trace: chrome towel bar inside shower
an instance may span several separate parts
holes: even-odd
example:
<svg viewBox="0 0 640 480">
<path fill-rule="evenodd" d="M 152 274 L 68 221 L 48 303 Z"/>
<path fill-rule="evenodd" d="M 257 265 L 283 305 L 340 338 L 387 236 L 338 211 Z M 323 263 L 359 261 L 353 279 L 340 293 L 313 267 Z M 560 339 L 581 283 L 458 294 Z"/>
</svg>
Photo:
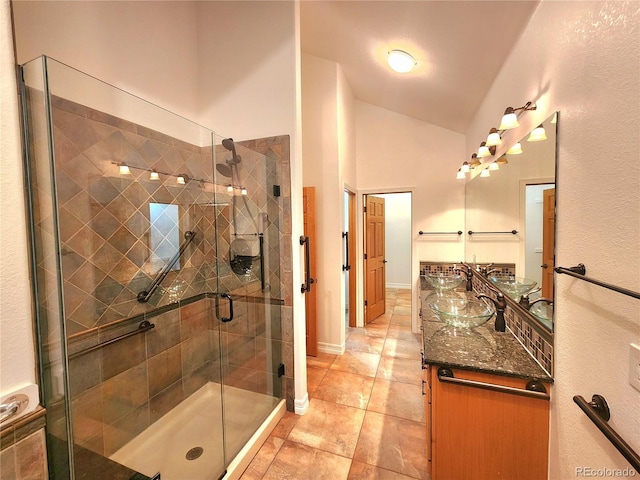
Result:
<svg viewBox="0 0 640 480">
<path fill-rule="evenodd" d="M 586 267 L 581 263 L 576 266 L 567 268 L 563 267 L 557 267 L 554 269 L 557 274 L 565 274 L 605 288 L 638 299 L 640 299 L 640 293 L 628 289 L 590 278 L 585 276 L 586 272 Z"/>
</svg>

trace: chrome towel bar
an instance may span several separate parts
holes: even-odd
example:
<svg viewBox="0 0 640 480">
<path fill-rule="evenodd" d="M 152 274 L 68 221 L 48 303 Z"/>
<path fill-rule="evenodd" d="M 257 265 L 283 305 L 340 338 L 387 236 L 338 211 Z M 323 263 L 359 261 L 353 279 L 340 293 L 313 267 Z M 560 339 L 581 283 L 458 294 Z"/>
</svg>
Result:
<svg viewBox="0 0 640 480">
<path fill-rule="evenodd" d="M 582 396 L 576 395 L 572 399 L 596 426 L 633 467 L 636 471 L 640 473 L 640 457 L 618 434 L 608 423 L 610 416 L 610 412 L 607 404 L 605 398 L 599 395 L 592 395 L 592 402 L 587 402 Z"/>
<path fill-rule="evenodd" d="M 464 231 L 458 230 L 460 231 L 442 232 L 426 232 L 421 230 L 417 233 L 422 236 L 423 235 L 462 235 Z"/>
<path fill-rule="evenodd" d="M 472 380 L 455 378 L 451 369 L 443 367 L 438 369 L 438 380 L 443 383 L 449 383 L 476 388 L 517 395 L 530 397 L 548 401 L 551 397 L 546 393 L 546 389 L 541 382 L 533 380 L 528 382 L 525 389 L 493 384 Z"/>
<path fill-rule="evenodd" d="M 470 230 L 467 232 L 469 235 L 480 234 L 511 234 L 515 235 L 519 232 L 515 229 L 510 231 L 476 231 Z"/>
<path fill-rule="evenodd" d="M 581 263 L 576 266 L 568 268 L 562 267 L 557 267 L 553 270 L 559 274 L 565 274 L 582 280 L 623 294 L 640 300 L 640 293 L 628 289 L 590 278 L 585 276 L 586 272 L 586 267 Z"/>
</svg>

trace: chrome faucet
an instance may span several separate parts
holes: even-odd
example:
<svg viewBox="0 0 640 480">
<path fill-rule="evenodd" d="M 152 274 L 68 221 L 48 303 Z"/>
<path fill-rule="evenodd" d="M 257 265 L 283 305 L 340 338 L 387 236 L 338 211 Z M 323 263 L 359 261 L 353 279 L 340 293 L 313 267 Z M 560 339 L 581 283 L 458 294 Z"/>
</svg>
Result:
<svg viewBox="0 0 640 480">
<path fill-rule="evenodd" d="M 501 332 L 506 332 L 506 325 L 504 316 L 504 312 L 506 309 L 507 304 L 504 295 L 500 292 L 498 292 L 495 299 L 484 294 L 478 295 L 478 298 L 485 298 L 489 300 L 494 304 L 496 309 L 495 330 Z"/>
<path fill-rule="evenodd" d="M 469 265 L 467 263 L 461 262 L 462 267 L 464 267 L 464 269 L 460 268 L 456 268 L 454 265 L 454 269 L 461 272 L 465 274 L 466 282 L 466 291 L 473 291 L 473 285 L 472 280 L 473 272 L 473 268 Z"/>
<path fill-rule="evenodd" d="M 491 263 L 484 266 L 478 265 L 477 268 L 478 272 L 482 274 L 482 275 L 486 277 L 488 274 L 488 270 L 492 265 L 493 267 L 493 263 Z"/>
<path fill-rule="evenodd" d="M 538 287 L 534 289 L 529 291 L 522 295 L 519 301 L 519 305 L 523 307 L 526 310 L 528 310 L 532 304 L 529 299 L 531 294 L 541 291 L 541 287 Z"/>
</svg>

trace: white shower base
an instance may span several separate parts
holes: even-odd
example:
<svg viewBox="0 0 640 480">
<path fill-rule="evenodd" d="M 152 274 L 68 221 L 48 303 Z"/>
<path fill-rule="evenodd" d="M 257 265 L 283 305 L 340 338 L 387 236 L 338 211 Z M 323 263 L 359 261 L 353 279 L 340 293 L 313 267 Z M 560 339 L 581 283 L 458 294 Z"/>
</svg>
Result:
<svg viewBox="0 0 640 480">
<path fill-rule="evenodd" d="M 222 441 L 221 390 L 219 383 L 209 382 L 112 455 L 111 459 L 150 477 L 160 472 L 162 480 L 217 480 L 224 469 L 224 453 Z M 227 469 L 226 479 L 238 478 L 264 440 L 284 414 L 284 400 L 225 385 L 224 390 L 225 400 L 226 438 L 227 452 L 240 452 Z M 195 460 L 186 459 L 187 452 L 196 447 L 202 448 L 202 454 Z M 262 422 L 261 427 L 254 434 L 255 426 Z"/>
</svg>

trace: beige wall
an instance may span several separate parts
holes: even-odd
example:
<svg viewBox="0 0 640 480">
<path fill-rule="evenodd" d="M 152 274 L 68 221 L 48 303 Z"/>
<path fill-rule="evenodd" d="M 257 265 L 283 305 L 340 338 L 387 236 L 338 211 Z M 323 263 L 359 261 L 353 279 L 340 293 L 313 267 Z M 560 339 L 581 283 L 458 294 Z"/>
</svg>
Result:
<svg viewBox="0 0 640 480">
<path fill-rule="evenodd" d="M 538 111 L 524 114 L 521 128 L 512 134 L 517 139 L 556 110 L 560 110 L 558 175 L 556 264 L 567 267 L 583 262 L 590 276 L 638 291 L 640 287 L 640 251 L 637 246 L 640 235 L 640 167 L 638 163 L 638 148 L 640 144 L 640 49 L 640 12 L 635 2 L 562 2 L 542 1 L 494 83 L 467 133 L 467 159 L 490 127 L 498 121 L 506 106 L 519 106 L 528 100 L 537 101 Z M 640 342 L 640 320 L 637 300 L 567 276 L 556 276 L 555 384 L 552 391 L 550 447 L 550 480 L 576 478 L 575 467 L 629 467 L 627 463 L 572 401 L 573 395 L 581 395 L 589 401 L 594 393 L 605 395 L 612 412 L 610 423 L 636 450 L 640 449 L 640 393 L 628 384 L 629 344 Z"/>
</svg>

